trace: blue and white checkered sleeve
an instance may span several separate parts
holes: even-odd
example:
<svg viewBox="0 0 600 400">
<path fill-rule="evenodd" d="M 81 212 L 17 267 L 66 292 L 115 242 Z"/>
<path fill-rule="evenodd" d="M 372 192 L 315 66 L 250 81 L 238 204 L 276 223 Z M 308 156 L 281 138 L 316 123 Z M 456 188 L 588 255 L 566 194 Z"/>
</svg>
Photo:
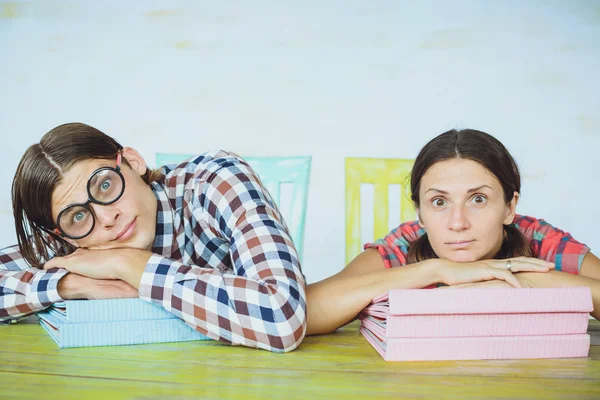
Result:
<svg viewBox="0 0 600 400">
<path fill-rule="evenodd" d="M 13 246 L 0 250 L 0 322 L 5 323 L 15 322 L 23 316 L 40 311 L 54 303 L 62 300 L 57 291 L 58 282 L 68 271 L 60 269 L 46 271 L 31 267 L 22 257 L 17 246 Z"/>
<path fill-rule="evenodd" d="M 140 282 L 140 297 L 159 304 L 175 314 L 202 333 L 212 338 L 236 344 L 279 352 L 291 351 L 299 345 L 305 335 L 306 325 L 306 308 L 305 285 L 296 250 L 281 216 L 254 172 L 242 159 L 232 156 L 217 159 L 222 164 L 205 182 L 195 197 L 194 214 L 203 216 L 214 230 L 229 242 L 229 255 L 234 272 L 229 273 L 210 268 L 186 265 L 157 255 L 151 257 Z"/>
</svg>

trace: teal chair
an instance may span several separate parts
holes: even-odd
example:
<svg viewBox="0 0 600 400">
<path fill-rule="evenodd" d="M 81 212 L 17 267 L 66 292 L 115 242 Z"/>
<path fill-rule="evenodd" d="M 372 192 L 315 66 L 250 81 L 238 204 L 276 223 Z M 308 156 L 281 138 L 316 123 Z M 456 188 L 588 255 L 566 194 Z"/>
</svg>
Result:
<svg viewBox="0 0 600 400">
<path fill-rule="evenodd" d="M 243 157 L 258 175 L 283 215 L 300 258 L 302 261 L 304 231 L 308 194 L 311 160 L 311 156 L 301 156 L 297 157 Z M 178 163 L 195 156 L 191 154 L 157 153 L 156 158 L 156 165 L 162 165 Z M 281 194 L 282 184 L 290 184 L 291 194 L 287 200 L 286 204 L 282 204 Z"/>
</svg>

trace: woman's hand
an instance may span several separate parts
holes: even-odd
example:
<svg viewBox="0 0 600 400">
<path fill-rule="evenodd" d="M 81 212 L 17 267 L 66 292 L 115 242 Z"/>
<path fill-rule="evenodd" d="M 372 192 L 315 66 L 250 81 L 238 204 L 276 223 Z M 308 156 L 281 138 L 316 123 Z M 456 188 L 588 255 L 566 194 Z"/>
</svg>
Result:
<svg viewBox="0 0 600 400">
<path fill-rule="evenodd" d="M 69 273 L 59 280 L 57 288 L 59 294 L 64 300 L 79 299 L 87 299 L 91 300 L 100 299 L 135 298 L 139 297 L 138 290 L 125 282 L 120 280 L 114 280 L 94 279 L 72 273 Z"/>
<path fill-rule="evenodd" d="M 64 268 L 71 272 L 93 279 L 124 279 L 128 270 L 132 270 L 139 271 L 140 276 L 148 261 L 152 254 L 151 252 L 137 249 L 124 248 L 122 249 L 98 250 L 79 249 L 69 255 L 62 257 L 55 257 L 45 263 L 44 269 L 59 268 Z"/>
<path fill-rule="evenodd" d="M 510 284 L 505 281 L 501 280 L 492 280 L 488 281 L 469 283 L 465 283 L 449 286 L 442 286 L 435 288 L 436 290 L 441 289 L 452 289 L 475 288 L 510 288 L 514 289 L 514 287 Z M 522 286 L 524 286 L 521 280 L 519 279 Z"/>
<path fill-rule="evenodd" d="M 513 275 L 513 272 L 547 272 L 554 268 L 554 264 L 540 259 L 523 257 L 517 257 L 515 258 L 500 260 L 484 260 L 468 263 L 459 263 L 448 260 L 439 260 L 444 262 L 440 269 L 440 282 L 450 286 L 461 284 L 495 280 L 505 281 L 512 286 L 518 288 L 522 286 L 518 279 Z"/>
<path fill-rule="evenodd" d="M 555 267 L 555 264 L 541 259 L 529 257 L 514 257 L 516 258 L 502 259 L 498 259 L 480 260 L 471 264 L 481 264 L 500 269 L 508 269 L 511 273 L 524 272 L 547 272 Z M 508 267 L 510 264 L 510 270 Z"/>
</svg>

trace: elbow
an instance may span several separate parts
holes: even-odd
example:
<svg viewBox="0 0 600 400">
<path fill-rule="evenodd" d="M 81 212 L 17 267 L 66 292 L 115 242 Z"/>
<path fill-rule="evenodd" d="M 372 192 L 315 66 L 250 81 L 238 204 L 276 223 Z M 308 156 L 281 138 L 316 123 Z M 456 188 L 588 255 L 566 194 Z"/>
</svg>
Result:
<svg viewBox="0 0 600 400">
<path fill-rule="evenodd" d="M 306 303 L 302 302 L 293 307 L 288 302 L 282 310 L 287 319 L 285 323 L 277 324 L 280 326 L 279 335 L 275 336 L 268 335 L 271 349 L 273 352 L 282 353 L 287 353 L 296 349 L 302 342 L 306 334 L 307 323 L 306 314 Z"/>
</svg>

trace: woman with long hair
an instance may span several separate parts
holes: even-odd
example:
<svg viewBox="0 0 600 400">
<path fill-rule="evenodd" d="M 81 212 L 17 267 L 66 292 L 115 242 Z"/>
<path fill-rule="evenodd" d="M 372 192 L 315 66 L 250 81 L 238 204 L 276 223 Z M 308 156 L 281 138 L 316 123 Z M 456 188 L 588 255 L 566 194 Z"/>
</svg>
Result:
<svg viewBox="0 0 600 400">
<path fill-rule="evenodd" d="M 502 143 L 489 134 L 475 130 L 451 130 L 438 136 L 425 145 L 416 158 L 410 178 L 411 197 L 418 214 L 418 221 L 403 223 L 386 237 L 365 245 L 365 250 L 338 274 L 307 287 L 308 310 L 308 335 L 329 333 L 352 320 L 377 296 L 393 289 L 405 289 L 447 287 L 555 287 L 588 286 L 592 290 L 594 306 L 593 317 L 600 318 L 600 260 L 590 252 L 588 247 L 575 240 L 568 234 L 541 220 L 515 214 L 521 190 L 521 178 L 516 162 Z"/>
</svg>

